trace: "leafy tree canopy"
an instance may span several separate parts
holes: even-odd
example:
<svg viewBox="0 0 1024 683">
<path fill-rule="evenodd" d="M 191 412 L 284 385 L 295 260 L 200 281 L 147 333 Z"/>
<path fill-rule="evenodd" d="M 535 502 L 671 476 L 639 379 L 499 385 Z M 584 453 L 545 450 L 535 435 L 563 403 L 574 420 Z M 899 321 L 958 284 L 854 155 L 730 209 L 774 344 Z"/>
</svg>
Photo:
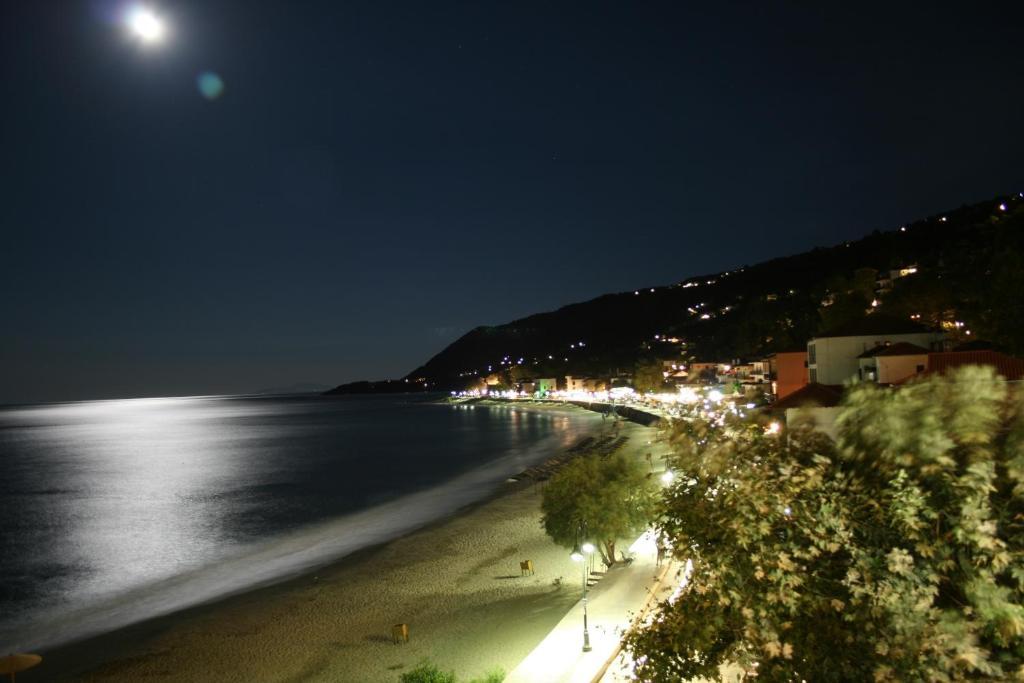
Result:
<svg viewBox="0 0 1024 683">
<path fill-rule="evenodd" d="M 584 456 L 574 459 L 553 477 L 545 488 L 542 503 L 542 523 L 549 536 L 558 544 L 571 549 L 583 541 L 595 542 L 606 565 L 614 564 L 616 542 L 642 530 L 654 519 L 656 500 L 656 489 L 641 460 L 636 457 L 620 452 L 608 457 Z M 580 539 L 581 525 L 585 525 L 587 537 Z"/>
<path fill-rule="evenodd" d="M 661 361 L 657 360 L 640 361 L 635 365 L 633 382 L 635 390 L 642 393 L 657 392 L 665 388 L 665 384 L 664 369 Z"/>
<path fill-rule="evenodd" d="M 662 602 L 650 623 L 626 636 L 641 680 L 676 681 L 696 676 L 717 677 L 719 665 L 728 662 L 757 672 L 759 681 L 1024 679 L 1024 392 L 997 379 L 989 368 L 966 368 L 946 378 L 934 377 L 893 391 L 866 384 L 853 388 L 839 413 L 837 442 L 801 427 L 776 435 L 751 422 L 677 422 L 670 435 L 678 477 L 663 499 L 664 529 L 677 557 L 693 561 L 692 579 L 677 600 Z"/>
<path fill-rule="evenodd" d="M 831 297 L 831 304 L 820 309 L 821 321 L 821 329 L 826 330 L 863 317 L 870 308 L 874 295 L 875 280 L 877 273 L 873 268 L 858 268 L 849 279 L 837 275 L 831 279 L 827 287 Z"/>
</svg>

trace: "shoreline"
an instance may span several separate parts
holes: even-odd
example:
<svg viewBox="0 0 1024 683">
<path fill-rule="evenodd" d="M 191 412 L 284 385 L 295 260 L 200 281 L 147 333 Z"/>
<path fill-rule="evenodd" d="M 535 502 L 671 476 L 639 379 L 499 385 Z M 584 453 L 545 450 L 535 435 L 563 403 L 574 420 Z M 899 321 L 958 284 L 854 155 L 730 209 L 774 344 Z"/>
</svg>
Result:
<svg viewBox="0 0 1024 683">
<path fill-rule="evenodd" d="M 532 485 L 530 481 L 519 481 L 499 490 L 490 497 L 467 505 L 448 516 L 429 522 L 415 530 L 391 540 L 379 542 L 352 552 L 324 565 L 278 581 L 243 589 L 238 592 L 110 631 L 47 649 L 43 661 L 50 664 L 19 674 L 19 680 L 32 681 L 133 680 L 119 677 L 116 671 L 102 672 L 147 654 L 151 641 L 180 627 L 187 627 L 196 621 L 206 619 L 222 611 L 239 609 L 262 598 L 276 598 L 288 593 L 302 591 L 318 584 L 321 577 L 348 570 L 370 563 L 377 554 L 396 542 L 443 527 L 463 515 L 471 515 L 478 509 Z M 62 659 L 68 662 L 63 666 L 51 662 Z"/>
<path fill-rule="evenodd" d="M 258 586 L 199 605 L 45 651 L 43 664 L 19 677 L 26 681 L 59 680 L 118 681 L 138 680 L 268 680 L 397 681 L 398 675 L 428 657 L 444 669 L 455 669 L 461 677 L 482 675 L 496 666 L 509 671 L 537 644 L 579 597 L 569 587 L 576 570 L 566 552 L 549 541 L 540 526 L 540 486 L 520 474 L 517 482 L 501 484 L 493 494 L 395 539 L 363 548 L 315 569 L 269 585 Z M 625 424 L 629 450 L 645 448 L 648 428 Z M 410 644 L 392 645 L 389 630 L 393 623 L 410 623 Z M 519 577 L 519 560 L 533 559 L 536 576 Z M 494 652 L 482 660 L 481 652 Z"/>
<path fill-rule="evenodd" d="M 571 399 L 506 398 L 485 396 L 457 400 L 445 399 L 444 403 L 452 405 L 509 405 L 541 410 L 554 409 L 561 407 L 574 407 L 604 415 L 615 413 L 621 418 L 633 423 L 646 427 L 657 427 L 662 417 L 654 413 L 648 412 L 629 405 Z"/>
</svg>

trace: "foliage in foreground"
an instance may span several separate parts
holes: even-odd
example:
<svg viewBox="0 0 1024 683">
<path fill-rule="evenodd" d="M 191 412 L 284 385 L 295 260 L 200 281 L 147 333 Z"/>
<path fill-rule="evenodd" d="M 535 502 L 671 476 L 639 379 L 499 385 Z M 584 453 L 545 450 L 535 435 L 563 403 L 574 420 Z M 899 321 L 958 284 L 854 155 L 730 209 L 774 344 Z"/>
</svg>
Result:
<svg viewBox="0 0 1024 683">
<path fill-rule="evenodd" d="M 753 424 L 684 423 L 673 428 L 674 465 L 682 474 L 664 498 L 665 533 L 673 542 L 676 556 L 693 560 L 692 581 L 676 601 L 662 603 L 650 624 L 626 636 L 641 680 L 674 681 L 695 676 L 717 677 L 718 664 L 734 662 L 766 681 L 1024 679 L 1024 404 L 1021 390 L 999 381 L 989 369 L 967 368 L 949 378 L 933 378 L 893 391 L 866 384 L 853 389 L 840 412 L 837 443 L 801 428 L 776 436 Z"/>
<path fill-rule="evenodd" d="M 399 678 L 400 683 L 455 683 L 456 680 L 454 672 L 445 672 L 435 665 L 429 662 L 423 662 L 413 669 L 400 675 Z"/>
<path fill-rule="evenodd" d="M 622 453 L 617 453 L 609 457 L 583 456 L 574 459 L 556 474 L 544 489 L 542 504 L 543 517 L 542 523 L 549 536 L 558 544 L 570 549 L 587 540 L 595 542 L 605 564 L 614 564 L 616 542 L 642 530 L 655 518 L 656 491 L 641 459 Z M 587 538 L 581 539 L 579 535 L 581 524 L 586 526 Z"/>
<path fill-rule="evenodd" d="M 445 672 L 433 663 L 423 662 L 413 669 L 400 675 L 398 683 L 456 683 L 457 679 L 454 672 Z M 504 672 L 499 669 L 486 674 L 481 678 L 473 679 L 467 683 L 501 683 L 505 677 Z"/>
</svg>

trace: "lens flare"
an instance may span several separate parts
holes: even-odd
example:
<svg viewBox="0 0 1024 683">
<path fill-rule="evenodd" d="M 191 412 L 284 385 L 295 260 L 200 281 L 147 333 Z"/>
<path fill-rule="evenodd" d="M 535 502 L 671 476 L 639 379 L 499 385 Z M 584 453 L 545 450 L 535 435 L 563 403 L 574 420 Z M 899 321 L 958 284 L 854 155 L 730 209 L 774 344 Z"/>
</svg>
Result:
<svg viewBox="0 0 1024 683">
<path fill-rule="evenodd" d="M 205 99 L 212 100 L 218 98 L 222 93 L 224 89 L 224 82 L 218 74 L 210 71 L 200 73 L 197 77 L 197 86 L 199 91 Z"/>
</svg>

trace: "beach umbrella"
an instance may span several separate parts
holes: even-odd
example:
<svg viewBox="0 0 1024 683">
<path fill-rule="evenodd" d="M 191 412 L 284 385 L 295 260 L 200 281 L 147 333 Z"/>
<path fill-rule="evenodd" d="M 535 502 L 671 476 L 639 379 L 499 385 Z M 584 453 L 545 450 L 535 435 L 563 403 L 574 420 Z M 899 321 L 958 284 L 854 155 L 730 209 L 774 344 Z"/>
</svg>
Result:
<svg viewBox="0 0 1024 683">
<path fill-rule="evenodd" d="M 39 664 L 42 660 L 41 656 L 33 654 L 12 654 L 4 657 L 0 657 L 0 675 L 9 675 L 12 682 L 15 681 L 15 676 L 17 672 L 23 671 Z"/>
</svg>

